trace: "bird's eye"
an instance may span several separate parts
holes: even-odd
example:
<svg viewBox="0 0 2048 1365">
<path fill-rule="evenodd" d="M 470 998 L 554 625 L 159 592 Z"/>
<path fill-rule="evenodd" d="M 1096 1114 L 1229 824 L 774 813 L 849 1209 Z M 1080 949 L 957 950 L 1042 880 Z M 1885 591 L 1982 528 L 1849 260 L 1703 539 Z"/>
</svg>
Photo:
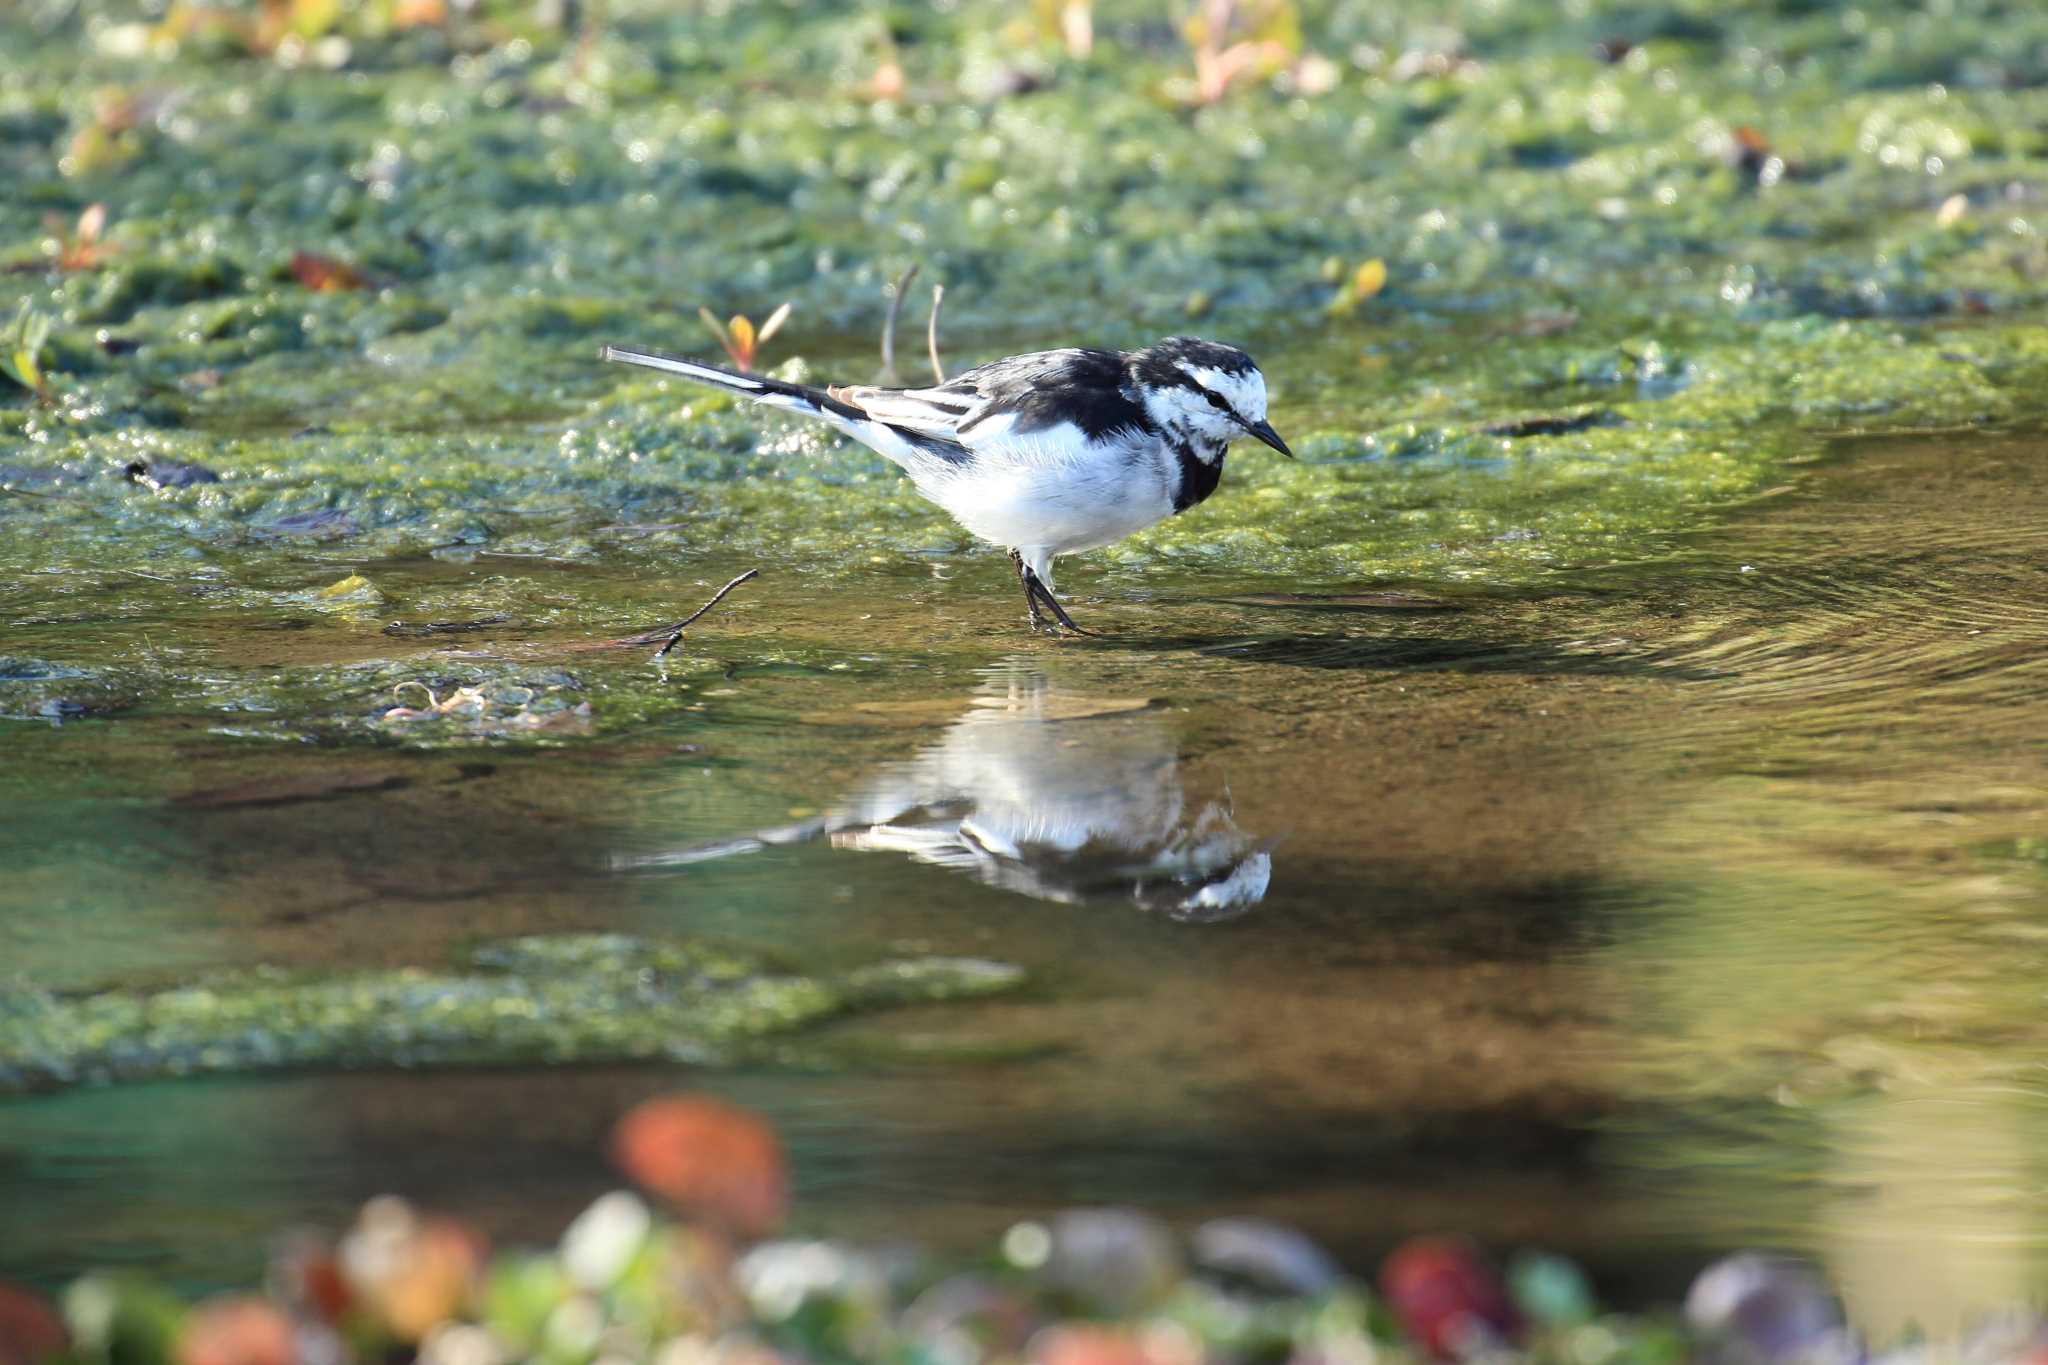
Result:
<svg viewBox="0 0 2048 1365">
<path fill-rule="evenodd" d="M 1227 401 L 1214 392 L 1204 388 L 1199 390 L 1211 406 L 1227 413 L 1231 411 Z"/>
</svg>

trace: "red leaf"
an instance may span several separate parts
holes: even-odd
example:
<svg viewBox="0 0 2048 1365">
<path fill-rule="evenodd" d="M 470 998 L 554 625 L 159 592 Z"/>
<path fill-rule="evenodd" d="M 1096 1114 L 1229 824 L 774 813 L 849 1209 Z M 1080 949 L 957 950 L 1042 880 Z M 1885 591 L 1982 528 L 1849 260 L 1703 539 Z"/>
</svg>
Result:
<svg viewBox="0 0 2048 1365">
<path fill-rule="evenodd" d="M 1381 1288 L 1410 1336 L 1433 1355 L 1445 1359 L 1465 1355 L 1488 1338 L 1512 1340 L 1521 1328 L 1520 1319 L 1497 1278 L 1469 1244 L 1451 1238 L 1413 1238 L 1394 1251 L 1381 1266 Z"/>
<path fill-rule="evenodd" d="M 615 1163 L 637 1183 L 683 1211 L 705 1218 L 746 1239 L 758 1239 L 776 1230 L 785 1217 L 788 1199 L 786 1166 L 779 1141 L 767 1124 L 751 1113 L 712 1098 L 682 1095 L 647 1100 L 628 1113 L 614 1129 L 612 1148 Z"/>
<path fill-rule="evenodd" d="M 298 250 L 293 254 L 290 264 L 291 273 L 304 287 L 315 292 L 339 292 L 366 289 L 369 282 L 356 268 L 336 258 Z"/>
<path fill-rule="evenodd" d="M 28 1290 L 0 1283 L 0 1365 L 33 1365 L 63 1352 L 67 1346 L 67 1334 L 62 1321 L 50 1304 L 40 1296 Z"/>
</svg>

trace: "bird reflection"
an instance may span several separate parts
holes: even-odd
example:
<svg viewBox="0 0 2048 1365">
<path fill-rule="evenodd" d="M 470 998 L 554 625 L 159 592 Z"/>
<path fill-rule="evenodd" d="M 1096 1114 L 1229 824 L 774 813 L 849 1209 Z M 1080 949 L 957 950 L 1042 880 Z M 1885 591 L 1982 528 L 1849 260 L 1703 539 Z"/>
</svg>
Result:
<svg viewBox="0 0 2048 1365">
<path fill-rule="evenodd" d="M 818 839 L 847 850 L 895 853 L 968 875 L 988 885 L 1044 900 L 1071 903 L 1130 902 L 1184 921 L 1215 921 L 1243 914 L 1265 897 L 1271 870 L 1270 854 L 1236 826 L 1227 799 L 1193 803 L 1182 786 L 1177 742 L 1161 716 L 1143 700 L 1090 696 L 1057 687 L 1032 664 L 1012 660 L 985 671 L 986 680 L 938 740 L 906 760 L 886 765 L 819 818 L 695 848 L 619 858 L 621 867 L 675 866 Z"/>
</svg>

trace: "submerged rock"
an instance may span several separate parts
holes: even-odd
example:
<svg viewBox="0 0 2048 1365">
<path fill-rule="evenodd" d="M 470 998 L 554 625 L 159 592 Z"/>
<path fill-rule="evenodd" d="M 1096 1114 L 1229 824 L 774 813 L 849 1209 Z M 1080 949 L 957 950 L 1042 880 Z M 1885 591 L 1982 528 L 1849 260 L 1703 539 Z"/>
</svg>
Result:
<svg viewBox="0 0 2048 1365">
<path fill-rule="evenodd" d="M 21 985 L 0 988 L 0 1091 L 204 1073 L 312 1068 L 610 1062 L 641 1059 L 716 1064 L 744 1059 L 748 1045 L 846 1012 L 1000 992 L 1021 984 L 1022 970 L 987 961 L 933 957 L 887 962 L 825 977 L 780 973 L 749 959 L 684 943 L 647 941 L 618 935 L 533 936 L 485 946 L 456 970 L 403 969 L 314 978 L 263 968 L 162 991 L 110 991 L 69 999 Z"/>
</svg>

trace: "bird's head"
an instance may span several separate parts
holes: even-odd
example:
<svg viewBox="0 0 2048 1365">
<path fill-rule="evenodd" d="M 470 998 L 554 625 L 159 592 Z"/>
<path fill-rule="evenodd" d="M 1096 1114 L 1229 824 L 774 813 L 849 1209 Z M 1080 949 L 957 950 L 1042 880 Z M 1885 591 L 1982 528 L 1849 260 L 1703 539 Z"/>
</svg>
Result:
<svg viewBox="0 0 2048 1365">
<path fill-rule="evenodd" d="M 1188 337 L 1172 337 L 1131 355 L 1130 380 L 1151 418 L 1167 431 L 1180 433 L 1218 451 L 1231 440 L 1248 434 L 1292 459 L 1292 453 L 1268 422 L 1266 385 L 1261 372 L 1245 352 L 1234 347 Z"/>
</svg>

